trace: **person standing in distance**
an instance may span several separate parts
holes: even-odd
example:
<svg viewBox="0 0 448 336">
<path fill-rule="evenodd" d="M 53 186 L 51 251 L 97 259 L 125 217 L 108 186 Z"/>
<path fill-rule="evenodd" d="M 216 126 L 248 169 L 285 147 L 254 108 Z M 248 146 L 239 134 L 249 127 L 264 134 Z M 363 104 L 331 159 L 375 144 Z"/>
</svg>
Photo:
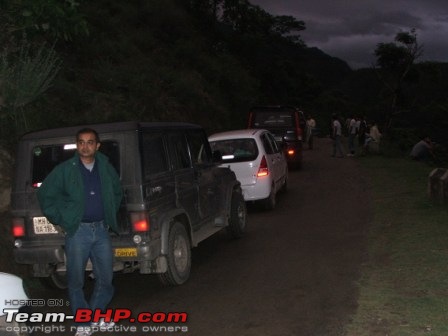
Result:
<svg viewBox="0 0 448 336">
<path fill-rule="evenodd" d="M 103 311 L 112 299 L 114 292 L 113 281 L 113 257 L 109 229 L 117 233 L 117 213 L 119 209 L 122 197 L 122 189 L 120 180 L 115 169 L 109 162 L 107 156 L 97 151 L 100 147 L 100 140 L 97 132 L 90 128 L 85 128 L 78 131 L 76 137 L 76 152 L 72 158 L 56 166 L 43 182 L 37 193 L 38 199 L 43 213 L 51 223 L 59 225 L 65 233 L 65 248 L 67 271 L 68 292 L 73 316 L 79 308 L 95 310 L 99 309 Z M 84 289 L 85 270 L 89 257 L 92 263 L 95 280 L 94 290 L 88 302 L 85 296 Z M 92 332 L 91 324 L 78 324 L 75 336 L 90 336 Z M 112 327 L 113 322 L 101 321 L 100 326 L 104 328 Z"/>
<path fill-rule="evenodd" d="M 309 115 L 308 114 L 306 122 L 307 126 L 306 131 L 306 140 L 309 149 L 313 149 L 313 132 L 316 126 L 316 121 L 311 117 L 313 116 Z"/>
<path fill-rule="evenodd" d="M 347 156 L 354 156 L 355 154 L 355 139 L 358 134 L 359 126 L 359 120 L 353 116 L 352 115 L 350 122 L 348 132 L 348 145 L 350 153 L 347 154 Z"/>
<path fill-rule="evenodd" d="M 337 115 L 333 115 L 332 120 L 332 128 L 333 148 L 333 152 L 332 156 L 335 157 L 338 152 L 338 157 L 343 158 L 344 156 L 342 149 L 341 139 L 342 135 L 342 127 Z"/>
</svg>

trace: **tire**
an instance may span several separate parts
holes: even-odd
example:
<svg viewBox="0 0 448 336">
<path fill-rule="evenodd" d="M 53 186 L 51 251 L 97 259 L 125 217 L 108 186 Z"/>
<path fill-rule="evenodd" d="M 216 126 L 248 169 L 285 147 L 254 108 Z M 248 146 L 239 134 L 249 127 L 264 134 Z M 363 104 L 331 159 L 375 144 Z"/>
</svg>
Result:
<svg viewBox="0 0 448 336">
<path fill-rule="evenodd" d="M 268 198 L 264 199 L 262 202 L 263 206 L 265 210 L 271 210 L 275 209 L 276 203 L 276 195 L 274 186 L 272 186 L 271 189 L 271 191 Z"/>
<path fill-rule="evenodd" d="M 246 204 L 242 194 L 237 192 L 233 192 L 232 197 L 231 204 L 230 217 L 229 224 L 227 228 L 227 232 L 231 238 L 240 238 L 245 235 L 247 220 L 247 213 Z"/>
<path fill-rule="evenodd" d="M 184 283 L 189 279 L 191 268 L 191 245 L 189 237 L 184 226 L 179 222 L 174 222 L 171 226 L 168 239 L 168 250 L 167 259 L 168 269 L 166 273 L 159 274 L 159 278 L 162 284 L 169 286 L 176 286 Z"/>
<path fill-rule="evenodd" d="M 41 282 L 47 287 L 53 289 L 60 289 L 62 290 L 67 288 L 68 286 L 67 281 L 67 277 L 65 272 L 56 272 L 56 270 L 53 270 L 49 277 L 40 278 Z"/>
</svg>

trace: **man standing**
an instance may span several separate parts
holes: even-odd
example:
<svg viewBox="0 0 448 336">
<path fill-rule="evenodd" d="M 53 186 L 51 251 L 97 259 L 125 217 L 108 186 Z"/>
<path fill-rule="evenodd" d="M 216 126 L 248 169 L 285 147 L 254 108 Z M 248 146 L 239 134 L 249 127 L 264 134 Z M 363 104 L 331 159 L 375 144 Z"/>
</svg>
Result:
<svg viewBox="0 0 448 336">
<path fill-rule="evenodd" d="M 338 151 L 340 158 L 344 157 L 342 149 L 341 139 L 342 133 L 342 127 L 337 115 L 333 115 L 332 119 L 332 128 L 333 148 L 333 155 L 331 156 L 335 157 Z"/>
<path fill-rule="evenodd" d="M 354 116 L 352 116 L 350 122 L 348 132 L 348 145 L 350 153 L 347 154 L 347 156 L 354 156 L 355 154 L 355 139 L 357 135 L 359 126 L 358 120 L 356 120 Z"/>
<path fill-rule="evenodd" d="M 366 134 L 368 134 L 369 133 L 367 124 L 365 116 L 361 116 L 359 120 L 358 121 L 359 126 L 358 127 L 358 144 L 359 148 L 364 148 L 366 139 Z"/>
<path fill-rule="evenodd" d="M 122 189 L 118 175 L 106 156 L 99 152 L 100 142 L 97 132 L 89 127 L 79 130 L 76 136 L 76 146 L 77 150 L 74 157 L 58 165 L 46 178 L 39 189 L 37 195 L 43 213 L 49 221 L 61 227 L 65 233 L 65 248 L 69 297 L 73 314 L 80 308 L 95 310 L 96 309 L 104 310 L 113 297 L 114 289 L 112 282 L 113 276 L 113 258 L 109 230 L 117 232 L 117 224 L 116 215 L 122 199 Z M 89 258 L 92 262 L 95 281 L 94 290 L 88 302 L 85 297 L 84 290 L 85 269 Z M 76 336 L 89 336 L 93 332 L 89 324 L 77 325 Z M 109 323 L 101 321 L 100 327 L 106 328 L 113 326 L 113 320 Z"/>
<path fill-rule="evenodd" d="M 306 125 L 307 123 L 306 134 L 306 140 L 309 149 L 313 149 L 313 135 L 314 129 L 316 126 L 316 121 L 311 117 L 313 116 L 309 115 L 307 117 Z"/>
</svg>

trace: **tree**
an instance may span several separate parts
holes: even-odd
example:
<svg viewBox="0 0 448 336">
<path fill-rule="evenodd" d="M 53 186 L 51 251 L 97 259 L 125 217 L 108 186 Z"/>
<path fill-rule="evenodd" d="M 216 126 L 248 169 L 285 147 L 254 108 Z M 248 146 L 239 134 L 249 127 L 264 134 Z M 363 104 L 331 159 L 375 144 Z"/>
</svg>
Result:
<svg viewBox="0 0 448 336">
<path fill-rule="evenodd" d="M 417 36 L 415 28 L 408 32 L 400 32 L 396 34 L 395 42 L 387 43 L 379 43 L 375 51 L 377 69 L 375 68 L 378 77 L 383 84 L 391 98 L 390 110 L 387 114 L 387 129 L 392 128 L 393 119 L 402 112 L 402 96 L 403 82 L 407 79 L 414 64 L 422 54 L 424 48 L 417 42 Z"/>
<path fill-rule="evenodd" d="M 270 14 L 258 6 L 252 4 L 247 0 L 190 0 L 189 6 L 196 14 L 199 17 L 210 24 L 210 21 L 219 22 L 231 27 L 234 33 L 246 35 L 269 37 L 277 36 L 278 37 L 283 37 L 291 41 L 302 44 L 303 42 L 300 37 L 299 32 L 305 29 L 305 23 L 291 16 L 282 15 L 276 16 Z"/>
<path fill-rule="evenodd" d="M 0 118 L 2 127 L 1 130 L 4 134 L 7 127 L 11 133 L 10 121 L 15 126 L 11 128 L 18 134 L 28 129 L 26 113 L 26 107 L 32 103 L 48 89 L 59 70 L 61 62 L 53 48 L 47 48 L 44 44 L 33 54 L 28 43 L 24 41 L 21 46 L 20 51 L 17 55 L 5 52 L 0 54 Z"/>
<path fill-rule="evenodd" d="M 50 86 L 60 68 L 61 62 L 54 49 L 55 41 L 71 41 L 76 35 L 88 35 L 87 21 L 79 10 L 81 0 L 0 0 L 0 29 L 2 33 L 0 37 L 0 132 L 0 139 L 13 138 L 28 129 L 28 119 L 26 113 L 29 105 L 38 99 Z M 47 47 L 48 43 L 54 46 Z"/>
<path fill-rule="evenodd" d="M 51 40 L 70 40 L 77 35 L 88 35 L 88 29 L 87 22 L 79 9 L 81 0 L 18 0 L 12 1 L 4 0 L 0 0 L 0 27 L 2 30 L 2 36 L 0 40 L 4 45 L 5 40 L 11 40 L 11 37 L 15 37 L 20 40 L 25 36 L 30 40 L 37 35 L 44 36 Z"/>
</svg>

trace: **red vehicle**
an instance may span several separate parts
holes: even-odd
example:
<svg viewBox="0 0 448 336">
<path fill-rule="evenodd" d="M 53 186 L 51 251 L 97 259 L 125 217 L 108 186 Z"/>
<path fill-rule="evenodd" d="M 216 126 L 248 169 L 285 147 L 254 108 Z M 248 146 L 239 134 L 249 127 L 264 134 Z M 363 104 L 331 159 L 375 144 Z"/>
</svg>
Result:
<svg viewBox="0 0 448 336">
<path fill-rule="evenodd" d="M 301 168 L 302 162 L 303 138 L 305 134 L 306 122 L 303 112 L 292 106 L 258 106 L 252 108 L 249 113 L 248 124 L 248 128 L 252 128 L 267 129 L 274 135 L 275 139 L 283 149 L 289 166 L 296 168 Z"/>
</svg>

